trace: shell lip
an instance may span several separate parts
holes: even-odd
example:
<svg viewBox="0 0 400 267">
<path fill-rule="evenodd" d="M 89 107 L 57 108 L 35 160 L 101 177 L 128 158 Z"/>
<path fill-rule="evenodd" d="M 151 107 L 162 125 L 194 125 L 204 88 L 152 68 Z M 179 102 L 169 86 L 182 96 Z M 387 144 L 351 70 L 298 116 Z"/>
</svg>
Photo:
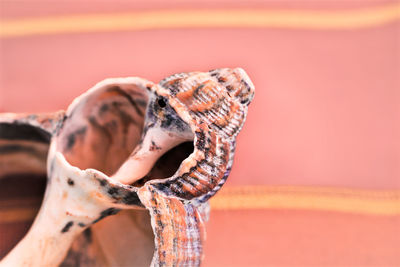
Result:
<svg viewBox="0 0 400 267">
<path fill-rule="evenodd" d="M 147 91 L 149 99 L 151 93 L 167 98 L 169 104 L 179 117 L 188 124 L 193 136 L 193 150 L 179 165 L 177 170 L 172 176 L 163 178 L 151 177 L 140 186 L 130 183 L 130 186 L 95 168 L 83 168 L 87 171 L 97 175 L 97 179 L 105 194 L 109 195 L 116 204 L 142 205 L 136 193 L 143 187 L 158 184 L 170 185 L 185 168 L 206 159 L 209 152 L 204 145 L 206 139 L 211 139 L 211 134 L 234 145 L 236 135 L 240 131 L 246 115 L 248 105 L 254 97 L 254 86 L 245 71 L 241 68 L 231 69 L 225 68 L 213 70 L 209 72 L 196 72 L 176 74 L 169 77 L 156 84 L 137 77 L 110 79 L 101 82 L 79 97 L 68 107 L 67 116 L 72 116 L 81 103 L 86 104 L 91 96 L 103 88 L 117 84 L 121 85 L 132 84 L 139 85 L 142 91 Z M 208 105 L 224 108 L 227 106 L 230 110 L 225 112 L 235 113 L 238 109 L 244 117 L 229 117 L 229 114 L 217 114 L 217 118 L 210 121 L 211 116 L 215 111 L 205 109 L 205 113 L 201 110 Z M 198 95 L 203 95 L 202 102 L 197 106 L 193 99 L 200 99 Z M 212 83 L 212 90 L 203 85 L 208 82 Z M 220 168 L 230 169 L 227 161 L 224 166 L 220 166 Z M 146 114 L 151 100 L 147 99 L 146 110 Z M 233 122 L 237 123 L 229 127 L 224 126 Z M 129 192 L 131 199 L 124 198 Z M 185 173 L 190 176 L 192 168 Z M 226 120 L 225 124 L 221 124 L 222 119 Z M 126 159 L 121 163 L 123 164 L 128 160 Z M 211 105 L 206 102 L 211 100 Z M 148 174 L 136 180 L 140 180 Z M 233 149 L 231 153 L 233 159 Z"/>
<path fill-rule="evenodd" d="M 99 201 L 116 208 L 144 208 L 144 206 L 141 202 L 138 196 L 138 192 L 139 188 L 129 185 L 124 184 L 114 180 L 102 172 L 96 169 L 90 168 L 82 170 L 78 167 L 71 165 L 61 152 L 55 152 L 53 159 L 50 163 L 50 173 L 54 172 L 54 169 L 59 168 L 72 175 L 77 175 L 80 177 L 79 181 L 74 182 L 80 184 L 80 190 L 84 191 L 88 196 L 93 189 L 96 192 L 101 194 L 97 194 L 93 196 Z"/>
<path fill-rule="evenodd" d="M 189 125 L 194 136 L 193 141 L 194 150 L 180 165 L 178 169 L 174 175 L 170 177 L 161 179 L 151 179 L 145 185 L 165 185 L 173 183 L 177 178 L 178 174 L 184 172 L 185 166 L 194 166 L 206 159 L 210 149 L 205 147 L 206 139 L 211 139 L 212 134 L 218 138 L 226 140 L 233 148 L 231 158 L 233 159 L 234 148 L 237 135 L 241 129 L 247 114 L 247 107 L 251 102 L 254 97 L 254 86 L 247 74 L 243 69 L 239 68 L 232 69 L 228 68 L 223 68 L 205 72 L 193 72 L 176 74 L 166 78 L 152 88 L 157 94 L 167 98 L 169 103 L 179 116 L 183 120 Z M 200 92 L 204 87 L 204 83 L 209 83 L 220 90 L 220 94 L 224 96 L 215 102 L 227 100 L 231 112 L 234 113 L 235 108 L 241 112 L 242 118 L 231 117 L 230 121 L 225 122 L 228 124 L 232 121 L 236 120 L 233 130 L 226 132 L 223 125 L 218 125 L 218 119 L 224 116 L 219 114 L 214 121 L 208 121 L 204 119 L 204 115 L 209 118 L 215 115 L 212 110 L 203 112 L 199 111 L 202 107 L 196 105 L 195 101 L 187 101 L 188 95 L 193 98 L 202 93 L 204 99 L 211 99 L 219 93 L 211 90 Z M 219 168 L 225 169 L 223 181 L 214 186 L 211 190 L 223 184 L 230 171 L 232 162 L 228 161 Z M 192 196 L 189 195 L 183 199 L 197 198 L 209 193 L 203 193 L 200 195 Z M 190 168 L 184 175 L 190 176 L 193 172 L 194 168 Z M 216 102 L 216 107 L 220 104 Z M 174 195 L 179 198 L 183 197 Z M 169 190 L 168 194 L 172 194 Z"/>
<path fill-rule="evenodd" d="M 60 120 L 51 140 L 48 158 L 48 172 L 50 177 L 55 168 L 53 164 L 59 164 L 59 167 L 63 168 L 72 173 L 77 173 L 81 176 L 83 184 L 81 190 L 86 191 L 94 185 L 97 189 L 101 201 L 106 201 L 113 207 L 144 208 L 137 194 L 138 188 L 130 185 L 124 184 L 110 177 L 111 167 L 108 171 L 102 169 L 100 161 L 91 167 L 90 160 L 95 162 L 103 157 L 101 151 L 89 155 L 84 154 L 92 148 L 106 145 L 111 140 L 111 144 L 119 142 L 119 147 L 124 148 L 124 142 L 130 142 L 130 146 L 134 149 L 134 142 L 126 138 L 135 134 L 132 138 L 140 139 L 140 134 L 143 129 L 143 118 L 148 99 L 148 90 L 154 83 L 138 77 L 129 77 L 127 78 L 110 78 L 98 83 L 86 92 L 74 99 L 67 109 L 64 117 Z M 129 148 L 124 149 L 128 151 L 125 156 L 117 156 L 121 158 L 128 156 L 130 152 Z M 83 147 L 81 142 L 86 142 L 88 139 L 90 143 Z M 93 116 L 93 110 L 98 113 Z M 116 130 L 111 132 L 113 126 Z M 109 117 L 108 122 L 104 119 Z M 118 125 L 114 123 L 118 120 Z M 115 162 L 114 166 L 119 164 Z"/>
<path fill-rule="evenodd" d="M 89 183 L 98 185 L 98 191 L 102 196 L 100 201 L 106 201 L 113 206 L 117 207 L 134 208 L 143 208 L 144 206 L 140 200 L 138 195 L 138 191 L 149 183 L 147 182 L 140 186 L 122 183 L 100 169 L 91 167 L 87 168 L 83 168 L 77 164 L 70 162 L 65 153 L 65 142 L 72 143 L 70 135 L 63 135 L 68 128 L 66 124 L 82 118 L 73 117 L 80 114 L 79 108 L 88 104 L 95 95 L 115 85 L 139 85 L 143 93 L 150 93 L 157 85 L 140 78 L 135 77 L 131 78 L 124 78 L 108 79 L 97 84 L 86 92 L 75 99 L 71 105 L 69 106 L 65 115 L 58 125 L 57 130 L 51 141 L 50 148 L 50 152 L 48 156 L 48 171 L 50 175 L 53 171 L 54 167 L 54 160 L 61 168 L 65 168 L 72 172 L 78 173 Z M 156 181 L 165 181 L 168 178 L 153 179 Z"/>
</svg>

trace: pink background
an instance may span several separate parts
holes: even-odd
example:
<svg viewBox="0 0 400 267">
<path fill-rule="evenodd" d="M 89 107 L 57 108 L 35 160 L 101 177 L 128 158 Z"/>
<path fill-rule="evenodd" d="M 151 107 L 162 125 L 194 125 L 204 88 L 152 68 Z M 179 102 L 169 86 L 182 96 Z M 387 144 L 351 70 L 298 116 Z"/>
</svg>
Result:
<svg viewBox="0 0 400 267">
<path fill-rule="evenodd" d="M 250 107 L 247 122 L 239 137 L 234 169 L 226 185 L 300 185 L 377 189 L 400 189 L 400 20 L 383 25 L 347 30 L 271 29 L 179 29 L 115 32 L 63 34 L 0 39 L 0 112 L 37 112 L 64 109 L 77 96 L 104 78 L 113 77 L 140 76 L 156 82 L 170 74 L 183 71 L 206 70 L 221 67 L 243 67 L 256 86 L 256 96 Z M 312 265 L 400 265 L 398 247 L 400 239 L 399 217 L 378 217 L 326 212 L 296 211 L 213 211 L 209 225 L 205 266 Z M 72 5 L 62 2 L 49 5 L 46 1 L 1 2 L 1 19 L 6 20 L 36 16 L 101 13 L 168 8 L 238 8 L 247 7 L 272 9 L 277 8 L 308 10 L 347 10 L 363 7 L 381 6 L 395 1 L 285 1 L 221 1 L 216 2 L 184 1 L 161 2 L 155 1 L 121 2 L 103 1 L 99 2 L 75 1 Z"/>
</svg>

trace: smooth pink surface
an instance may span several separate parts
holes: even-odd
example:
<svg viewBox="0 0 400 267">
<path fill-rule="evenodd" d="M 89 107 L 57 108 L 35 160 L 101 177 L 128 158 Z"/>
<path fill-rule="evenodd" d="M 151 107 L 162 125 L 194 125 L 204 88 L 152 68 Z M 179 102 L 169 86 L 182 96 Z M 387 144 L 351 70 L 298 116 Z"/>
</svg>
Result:
<svg viewBox="0 0 400 267">
<path fill-rule="evenodd" d="M 400 21 L 382 26 L 355 30 L 343 30 L 229 29 L 163 30 L 109 33 L 91 33 L 30 37 L 0 40 L 0 112 L 36 112 L 63 109 L 77 96 L 104 78 L 111 77 L 139 76 L 155 81 L 177 72 L 241 66 L 246 70 L 256 86 L 256 96 L 250 107 L 248 119 L 239 137 L 235 163 L 227 185 L 315 185 L 378 189 L 400 189 Z M 236 211 L 212 211 L 208 225 L 204 267 L 222 266 L 399 266 L 400 216 L 365 216 L 335 212 L 280 210 L 240 210 Z M 46 16 L 102 12 L 107 13 L 170 8 L 226 8 L 251 7 L 330 10 L 377 6 L 398 2 L 382 0 L 348 1 L 319 0 L 315 1 L 293 0 L 286 1 L 238 0 L 202 1 L 198 0 L 146 1 L 92 1 L 50 2 L 29 0 L 29 1 L 0 1 L 0 20 Z"/>
<path fill-rule="evenodd" d="M 246 211 L 215 211 L 211 213 L 210 220 L 207 226 L 207 233 L 210 238 L 205 244 L 205 256 L 203 267 L 213 267 L 228 266 L 232 267 L 253 266 L 379 266 L 400 266 L 400 260 L 398 246 L 400 239 L 400 217 L 378 217 L 325 212 L 264 210 Z"/>
<path fill-rule="evenodd" d="M 400 103 L 399 62 L 400 58 L 398 34 L 400 23 L 396 23 L 381 27 L 350 31 L 264 30 L 247 29 L 243 30 L 168 30 L 90 34 L 75 34 L 7 39 L 1 41 L 1 107 L 2 111 L 25 112 L 50 111 L 64 108 L 77 96 L 101 80 L 108 77 L 140 76 L 155 81 L 177 72 L 239 66 L 246 70 L 256 86 L 256 97 L 250 108 L 247 122 L 239 138 L 235 165 L 228 183 L 233 184 L 278 184 L 339 186 L 394 189 L 400 187 Z"/>
</svg>

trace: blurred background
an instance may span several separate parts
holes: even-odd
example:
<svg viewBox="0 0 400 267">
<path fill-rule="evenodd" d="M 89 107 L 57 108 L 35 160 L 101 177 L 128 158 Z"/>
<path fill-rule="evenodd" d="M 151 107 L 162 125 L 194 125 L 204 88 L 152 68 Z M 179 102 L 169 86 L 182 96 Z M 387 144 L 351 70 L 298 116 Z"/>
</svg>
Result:
<svg viewBox="0 0 400 267">
<path fill-rule="evenodd" d="M 206 1 L 194 0 L 78 1 L 0 0 L 0 112 L 47 112 L 66 108 L 73 99 L 103 79 L 113 77 L 139 76 L 156 82 L 173 73 L 199 70 L 204 71 L 221 67 L 243 67 L 256 86 L 256 95 L 250 107 L 246 124 L 239 136 L 234 166 L 225 188 L 211 201 L 212 210 L 207 229 L 204 266 L 400 266 L 400 2 L 383 0 L 312 0 L 263 1 L 225 0 Z M 0 225 L 18 224 L 0 219 Z"/>
</svg>

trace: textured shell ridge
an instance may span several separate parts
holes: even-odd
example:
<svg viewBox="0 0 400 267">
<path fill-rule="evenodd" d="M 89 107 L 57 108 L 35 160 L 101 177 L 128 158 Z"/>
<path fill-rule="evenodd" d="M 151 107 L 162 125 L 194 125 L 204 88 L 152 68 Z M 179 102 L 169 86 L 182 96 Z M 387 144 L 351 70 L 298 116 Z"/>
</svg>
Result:
<svg viewBox="0 0 400 267">
<path fill-rule="evenodd" d="M 239 69 L 218 69 L 205 73 L 196 72 L 169 77 L 160 82 L 159 86 L 168 89 L 171 93 L 169 97 L 174 100 L 174 107 L 181 116 L 190 117 L 190 122 L 195 135 L 194 143 L 196 150 L 201 152 L 192 154 L 188 160 L 183 162 L 186 168 L 180 168 L 173 177 L 169 178 L 166 182 L 155 184 L 158 189 L 168 195 L 173 195 L 181 199 L 192 200 L 200 197 L 202 202 L 206 201 L 225 181 L 230 171 L 233 160 L 235 138 L 241 129 L 247 113 L 247 106 L 254 93 L 253 85 L 243 70 Z M 179 84 L 180 87 L 170 87 L 174 84 Z"/>
<path fill-rule="evenodd" d="M 154 254 L 152 266 L 199 266 L 202 258 L 202 241 L 205 237 L 204 222 L 208 215 L 208 199 L 216 194 L 226 181 L 232 167 L 237 135 L 242 128 L 247 112 L 247 107 L 254 95 L 254 87 L 245 72 L 240 69 L 218 69 L 205 73 L 198 72 L 184 73 L 171 76 L 161 81 L 157 87 L 159 94 L 168 97 L 170 104 L 175 110 L 190 126 L 194 134 L 194 151 L 181 165 L 173 176 L 165 180 L 149 181 L 146 185 L 147 196 L 152 200 L 146 202 L 145 206 L 154 214 L 152 223 L 155 234 L 155 241 L 160 249 Z M 169 253 L 177 256 L 170 258 L 161 252 L 167 250 L 166 244 L 169 244 Z M 180 231 L 166 229 L 166 227 L 177 227 L 177 223 L 181 227 Z M 174 244 L 177 239 L 184 245 L 180 248 Z M 184 233 L 184 240 L 180 239 L 179 233 Z M 181 217 L 180 222 L 174 221 Z M 168 206 L 168 211 L 164 208 Z"/>
</svg>

